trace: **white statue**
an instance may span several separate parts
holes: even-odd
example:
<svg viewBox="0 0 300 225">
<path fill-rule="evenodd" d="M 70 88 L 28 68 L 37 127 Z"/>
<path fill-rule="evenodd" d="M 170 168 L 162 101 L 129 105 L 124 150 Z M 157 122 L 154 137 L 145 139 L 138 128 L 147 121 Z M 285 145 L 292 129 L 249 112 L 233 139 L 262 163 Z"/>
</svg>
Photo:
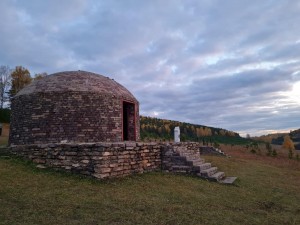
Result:
<svg viewBox="0 0 300 225">
<path fill-rule="evenodd" d="M 180 128 L 179 127 L 175 127 L 174 130 L 174 141 L 175 143 L 179 143 L 180 141 Z"/>
</svg>

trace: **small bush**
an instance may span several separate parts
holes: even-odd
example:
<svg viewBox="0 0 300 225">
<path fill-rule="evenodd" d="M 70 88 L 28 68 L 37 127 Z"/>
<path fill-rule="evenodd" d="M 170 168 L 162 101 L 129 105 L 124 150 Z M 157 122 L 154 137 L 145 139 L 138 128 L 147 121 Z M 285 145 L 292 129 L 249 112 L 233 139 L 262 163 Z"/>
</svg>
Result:
<svg viewBox="0 0 300 225">
<path fill-rule="evenodd" d="M 256 154 L 256 151 L 253 147 L 250 151 L 251 153 Z"/>
<path fill-rule="evenodd" d="M 260 156 L 261 154 L 261 149 L 259 148 L 257 148 L 257 152 Z"/>
<path fill-rule="evenodd" d="M 220 146 L 221 145 L 217 142 L 214 142 L 213 147 L 215 148 L 219 148 Z"/>
<path fill-rule="evenodd" d="M 289 150 L 289 154 L 288 155 L 289 159 L 292 159 L 293 157 L 293 152 L 291 148 Z"/>
<path fill-rule="evenodd" d="M 272 155 L 274 157 L 278 156 L 277 155 L 277 151 L 274 149 L 273 148 Z"/>
<path fill-rule="evenodd" d="M 270 143 L 266 143 L 267 155 L 268 156 L 273 156 L 273 153 L 274 149 L 272 152 L 272 147 Z M 277 156 L 277 153 L 276 154 Z"/>
</svg>

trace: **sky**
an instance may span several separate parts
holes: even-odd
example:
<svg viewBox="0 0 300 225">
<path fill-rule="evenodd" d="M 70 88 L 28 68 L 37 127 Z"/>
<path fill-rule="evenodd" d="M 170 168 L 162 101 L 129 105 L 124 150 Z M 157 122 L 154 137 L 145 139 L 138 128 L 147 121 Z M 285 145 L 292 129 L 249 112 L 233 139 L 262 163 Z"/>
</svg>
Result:
<svg viewBox="0 0 300 225">
<path fill-rule="evenodd" d="M 13 68 L 20 65 L 26 67 L 33 74 L 45 72 L 49 74 L 62 71 L 75 70 L 84 70 L 108 76 L 126 87 L 140 101 L 140 114 L 142 115 L 216 127 L 238 132 L 243 136 L 247 134 L 254 136 L 277 132 L 288 131 L 300 128 L 300 1 L 291 0 L 167 0 L 39 0 L 0 0 L 0 65 L 7 65 Z"/>
</svg>

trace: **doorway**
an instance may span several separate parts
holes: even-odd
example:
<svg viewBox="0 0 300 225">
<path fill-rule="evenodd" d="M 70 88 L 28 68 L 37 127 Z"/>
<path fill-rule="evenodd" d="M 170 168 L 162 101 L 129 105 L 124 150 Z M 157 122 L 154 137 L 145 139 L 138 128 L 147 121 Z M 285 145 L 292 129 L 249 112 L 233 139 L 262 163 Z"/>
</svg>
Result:
<svg viewBox="0 0 300 225">
<path fill-rule="evenodd" d="M 126 141 L 135 141 L 135 104 L 133 103 L 123 101 L 123 140 Z"/>
</svg>

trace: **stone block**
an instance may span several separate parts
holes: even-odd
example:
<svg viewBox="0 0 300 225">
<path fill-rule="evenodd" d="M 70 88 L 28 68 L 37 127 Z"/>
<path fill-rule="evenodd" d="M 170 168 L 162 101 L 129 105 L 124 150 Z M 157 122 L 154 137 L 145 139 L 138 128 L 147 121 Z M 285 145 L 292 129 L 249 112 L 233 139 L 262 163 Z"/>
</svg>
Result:
<svg viewBox="0 0 300 225">
<path fill-rule="evenodd" d="M 65 155 L 68 156 L 76 156 L 77 154 L 77 152 L 65 152 Z"/>
<path fill-rule="evenodd" d="M 128 147 L 136 147 L 136 142 L 126 142 L 126 150 L 127 148 Z"/>
<path fill-rule="evenodd" d="M 117 167 L 116 167 L 111 170 L 113 171 L 123 171 L 125 169 L 121 166 Z"/>
<path fill-rule="evenodd" d="M 95 173 L 91 175 L 94 177 L 100 179 L 108 178 L 110 175 L 109 173 L 101 174 Z"/>
<path fill-rule="evenodd" d="M 43 159 L 36 158 L 32 160 L 34 163 L 43 164 L 47 161 L 44 159 Z"/>
<path fill-rule="evenodd" d="M 94 167 L 94 169 L 95 173 L 99 173 L 100 174 L 104 173 L 108 173 L 112 171 L 112 168 L 110 168 L 106 166 L 104 167 Z"/>
<path fill-rule="evenodd" d="M 113 164 L 109 164 L 109 167 L 113 168 L 114 167 L 118 167 L 118 164 L 116 163 L 111 163 Z"/>
<path fill-rule="evenodd" d="M 80 164 L 78 163 L 74 163 L 76 164 L 72 164 L 72 168 L 73 166 L 75 168 L 80 167 Z"/>
<path fill-rule="evenodd" d="M 103 151 L 102 156 L 110 156 L 114 154 L 111 152 L 104 152 Z"/>
</svg>

